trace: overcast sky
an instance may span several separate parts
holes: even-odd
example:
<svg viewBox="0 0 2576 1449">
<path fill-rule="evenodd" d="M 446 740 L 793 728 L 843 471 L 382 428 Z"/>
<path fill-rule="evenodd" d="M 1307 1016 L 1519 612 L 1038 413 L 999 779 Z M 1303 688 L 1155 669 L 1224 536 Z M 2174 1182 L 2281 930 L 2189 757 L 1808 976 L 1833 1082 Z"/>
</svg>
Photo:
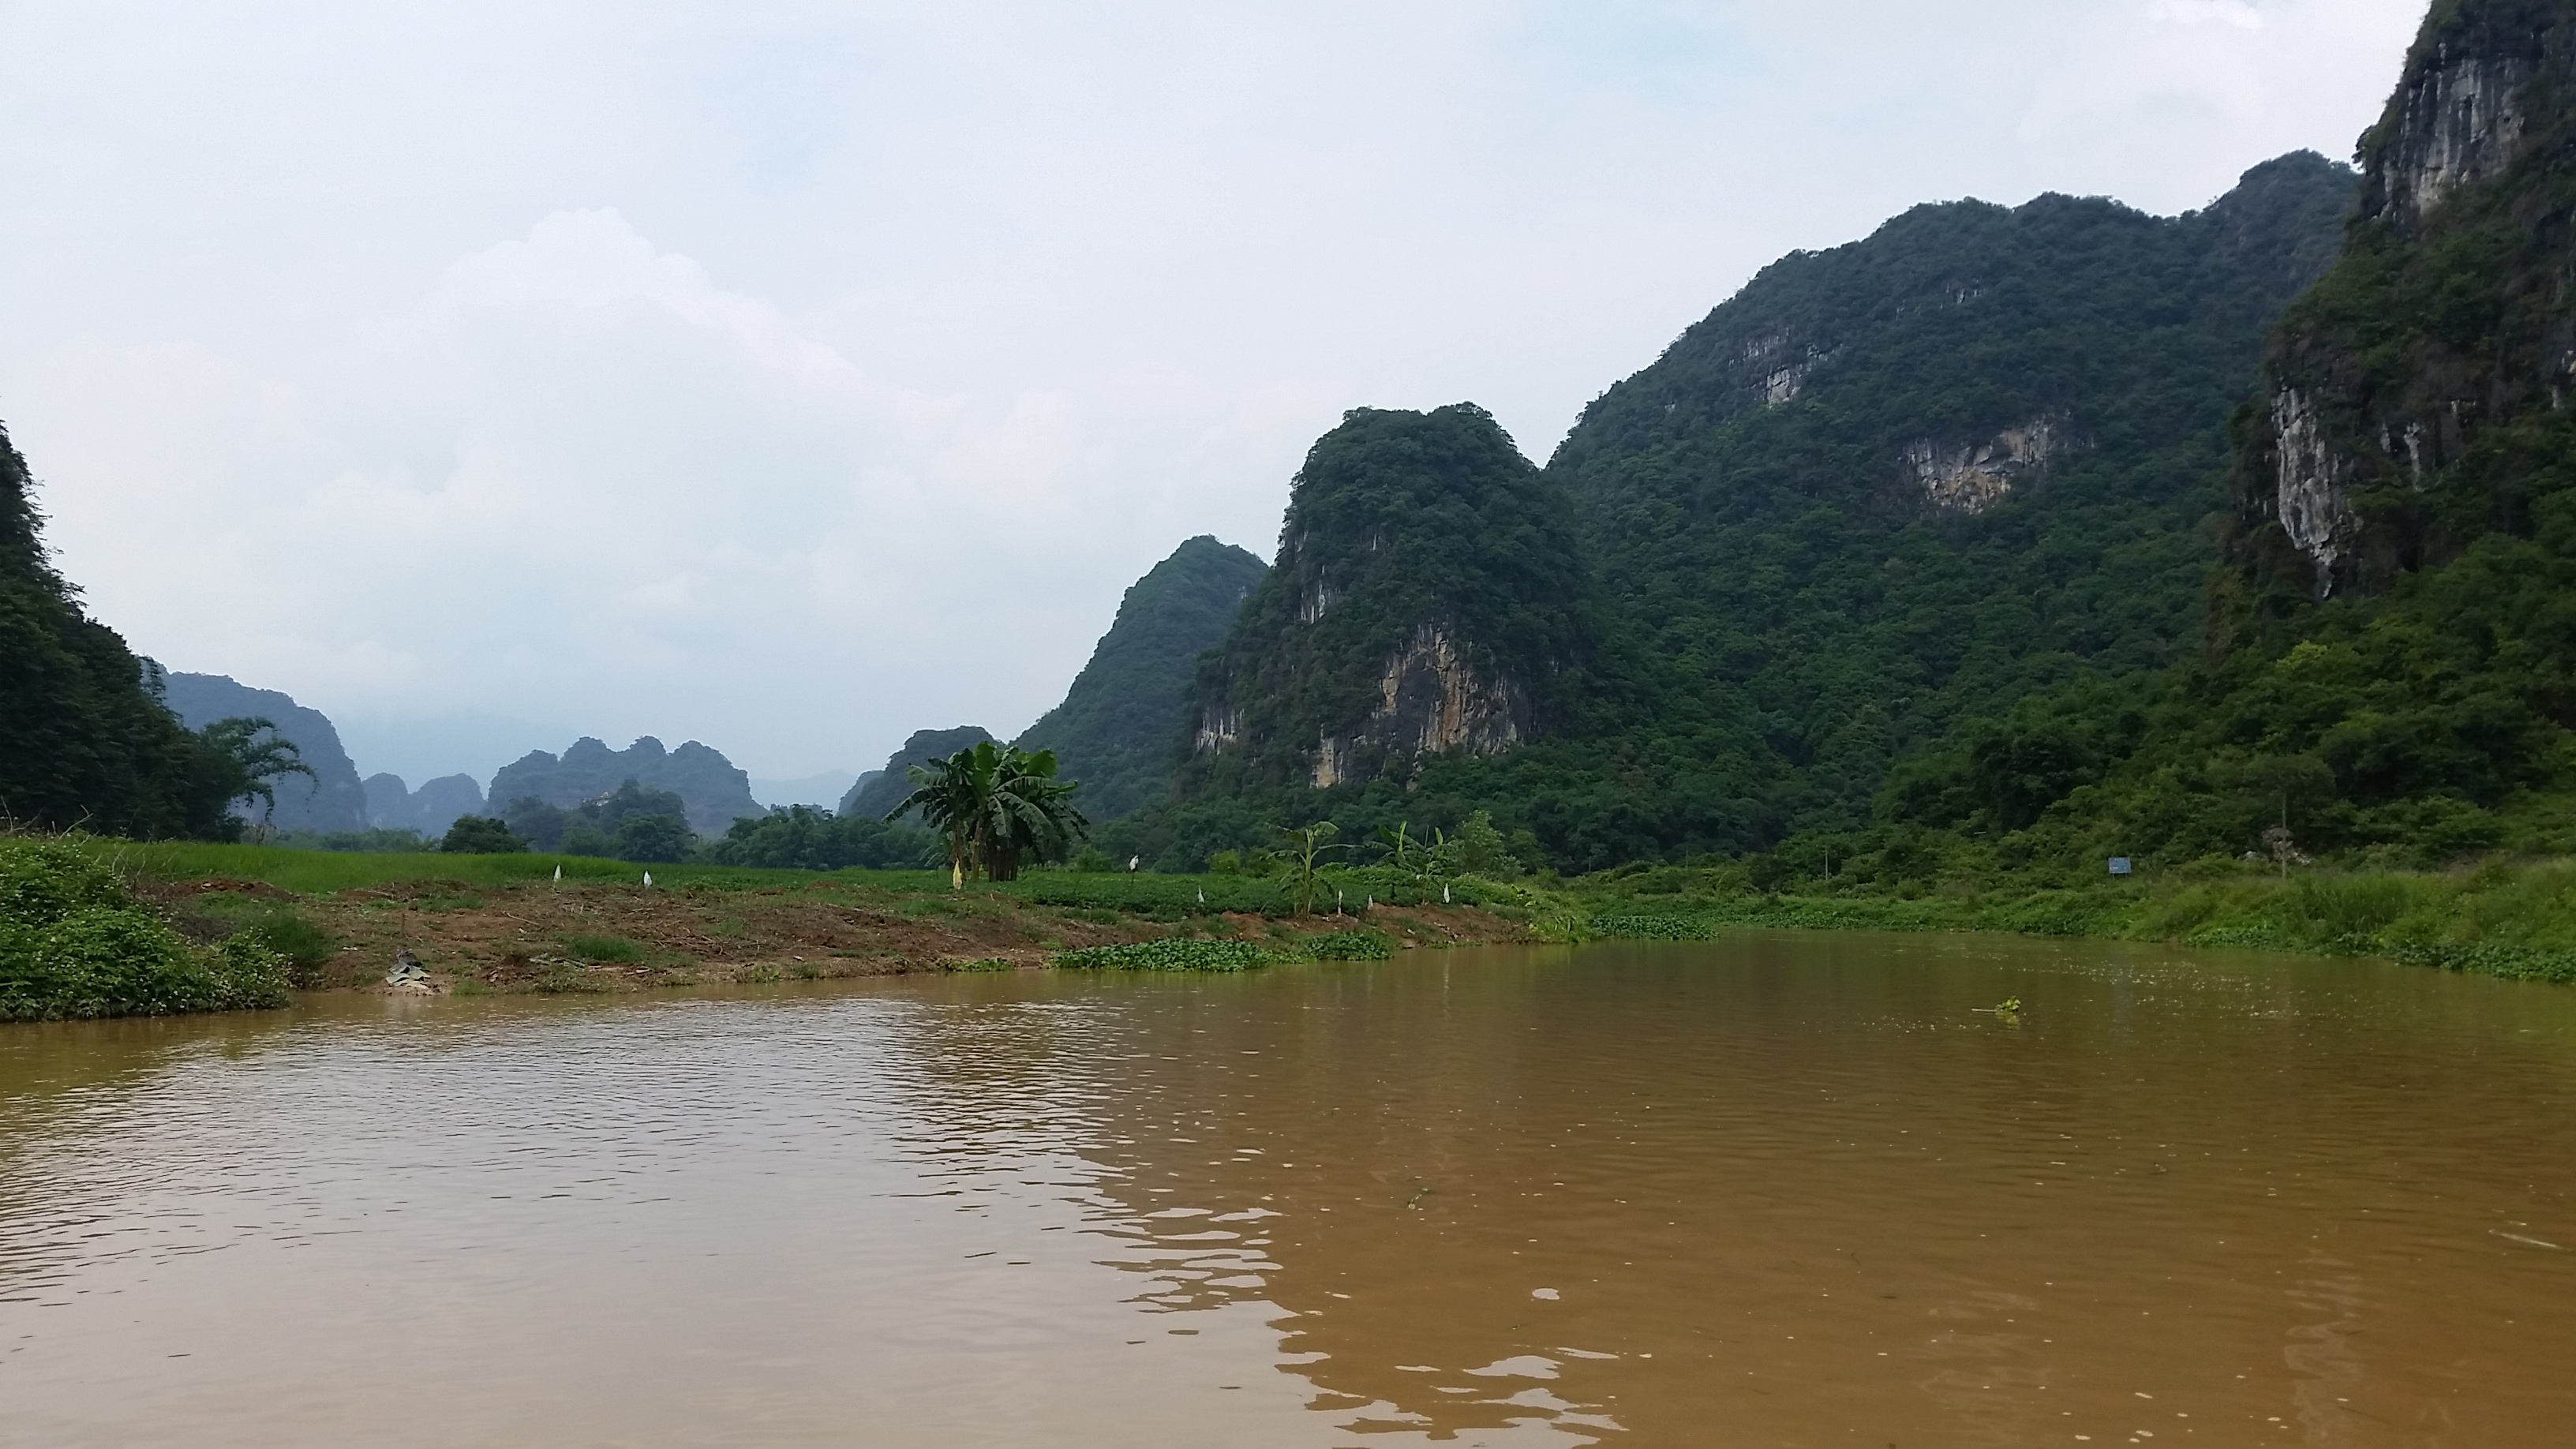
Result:
<svg viewBox="0 0 2576 1449">
<path fill-rule="evenodd" d="M 1845 243 L 1920 200 L 2104 193 L 2159 213 L 2204 205 L 2258 160 L 2303 146 L 2344 158 L 2392 85 L 2422 0 L 1805 0 L 1801 3 L 847 4 L 545 0 L 376 7 L 337 0 L 0 0 L 0 416 L 35 469 L 59 562 L 101 618 L 164 664 L 284 690 L 338 720 L 362 771 L 475 772 L 582 735 L 705 740 L 760 776 L 874 766 L 913 728 L 974 722 L 1009 736 L 1058 699 L 1131 581 L 1192 533 L 1272 553 L 1291 473 L 1345 408 L 1481 402 L 1541 461 L 1587 403 L 1784 251 Z"/>
</svg>

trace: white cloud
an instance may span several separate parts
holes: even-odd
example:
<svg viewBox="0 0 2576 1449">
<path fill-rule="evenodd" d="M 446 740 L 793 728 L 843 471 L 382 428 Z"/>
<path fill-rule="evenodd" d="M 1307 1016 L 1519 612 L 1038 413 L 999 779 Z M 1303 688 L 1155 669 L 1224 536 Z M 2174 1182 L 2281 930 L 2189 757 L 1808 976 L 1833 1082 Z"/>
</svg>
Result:
<svg viewBox="0 0 2576 1449">
<path fill-rule="evenodd" d="M 2148 11 L 2152 19 L 2188 25 L 2195 25 L 2213 21 L 2247 30 L 2262 29 L 2265 23 L 2263 15 L 2247 0 L 2155 0 Z"/>
</svg>

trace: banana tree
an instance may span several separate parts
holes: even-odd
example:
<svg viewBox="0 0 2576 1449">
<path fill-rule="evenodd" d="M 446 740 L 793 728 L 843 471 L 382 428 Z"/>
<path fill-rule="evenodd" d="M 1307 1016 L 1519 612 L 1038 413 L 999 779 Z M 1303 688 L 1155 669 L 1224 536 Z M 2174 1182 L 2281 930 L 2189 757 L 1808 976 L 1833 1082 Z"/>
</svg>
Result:
<svg viewBox="0 0 2576 1449">
<path fill-rule="evenodd" d="M 913 810 L 943 838 L 952 864 L 952 889 L 960 889 L 969 871 L 975 868 L 994 881 L 1014 880 L 1022 854 L 1059 855 L 1087 833 L 1088 821 L 1069 799 L 1079 782 L 1056 779 L 1058 764 L 1052 751 L 1029 752 L 987 741 L 948 757 L 907 768 L 907 778 L 916 788 L 886 815 L 890 822 Z"/>
<path fill-rule="evenodd" d="M 1285 856 L 1288 868 L 1280 884 L 1292 900 L 1298 915 L 1311 914 L 1318 883 L 1318 866 L 1323 856 L 1348 847 L 1329 843 L 1339 827 L 1329 820 L 1294 829 L 1282 827 L 1280 832 L 1285 838 Z"/>
</svg>

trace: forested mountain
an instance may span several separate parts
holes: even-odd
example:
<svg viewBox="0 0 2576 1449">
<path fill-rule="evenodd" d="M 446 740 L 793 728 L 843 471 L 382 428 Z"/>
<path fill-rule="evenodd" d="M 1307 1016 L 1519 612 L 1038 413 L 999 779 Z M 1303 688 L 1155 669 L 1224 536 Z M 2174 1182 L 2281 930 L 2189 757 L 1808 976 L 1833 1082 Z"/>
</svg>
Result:
<svg viewBox="0 0 2576 1449">
<path fill-rule="evenodd" d="M 1315 446 L 1293 496 L 1280 559 L 1201 686 L 1201 740 L 1182 803 L 1116 833 L 1114 844 L 1176 864 L 1285 815 L 1450 824 L 1481 806 L 1563 867 L 1765 847 L 1795 832 L 1864 827 L 1895 760 L 2067 679 L 2157 668 L 2193 650 L 2226 494 L 2230 415 L 2258 380 L 2266 328 L 2333 260 L 2359 185 L 2353 171 L 2303 152 L 2261 165 L 2205 210 L 2161 219 L 2107 200 L 2045 196 L 2015 209 L 1968 201 L 1918 207 L 1853 245 L 1783 258 L 1588 409 L 1544 471 L 1530 469 L 1473 407 L 1420 415 L 1361 412 Z M 1336 620 L 1344 596 L 1370 601 Z"/>
<path fill-rule="evenodd" d="M 688 826 L 703 834 L 719 834 L 736 819 L 766 814 L 751 796 L 747 776 L 718 751 L 694 740 L 668 751 L 656 737 L 639 737 L 626 751 L 613 751 L 595 737 L 578 740 L 559 758 L 545 751 L 534 751 L 496 773 L 486 796 L 490 810 L 504 812 L 525 798 L 566 810 L 609 794 L 631 780 L 648 789 L 673 793 L 686 802 Z"/>
<path fill-rule="evenodd" d="M 1199 655 L 1223 642 L 1246 598 L 1267 570 L 1262 560 L 1247 551 L 1204 535 L 1189 539 L 1129 588 L 1114 619 L 1060 705 L 1036 721 L 1015 743 L 1024 750 L 1055 749 L 1063 776 L 1082 782 L 1077 804 L 1095 822 L 1122 816 L 1164 797 L 1172 781 L 1175 745 Z"/>
<path fill-rule="evenodd" d="M 2265 326 L 2328 265 L 2357 187 L 2351 171 L 2304 152 L 2264 164 L 2204 211 L 2158 219 L 2105 200 L 2045 196 L 2013 210 L 1974 202 L 1916 208 L 1860 244 L 1783 259 L 1586 412 L 1550 465 L 1569 492 L 1641 657 L 1619 744 L 1627 758 L 1690 760 L 1693 794 L 1731 802 L 1694 818 L 1668 810 L 1655 827 L 1658 847 L 1756 847 L 1791 831 L 1863 824 L 1891 763 L 1908 748 L 2078 671 L 2128 671 L 2167 663 L 2195 641 L 2212 544 L 2202 524 L 2224 507 L 2228 417 L 2255 381 Z"/>
<path fill-rule="evenodd" d="M 1888 803 L 1892 815 L 1998 838 L 2015 854 L 2109 847 L 2173 860 L 2252 848 L 2265 828 L 2287 829 L 2297 849 L 2350 849 L 2431 863 L 2500 844 L 2555 851 L 2575 847 L 2576 727 L 2576 414 L 2565 407 L 2576 357 L 2576 6 L 2527 0 L 2458 0 L 2433 7 L 2381 122 L 2362 138 L 2365 189 L 2339 261 L 2283 318 L 2237 425 L 2222 566 L 2214 576 L 2207 655 L 2157 675 L 2035 698 L 2000 724 L 1965 732 L 1908 772 Z"/>
<path fill-rule="evenodd" d="M 86 617 L 76 589 L 54 570 L 44 548 L 25 461 L 0 429 L 0 816 L 19 823 L 139 836 L 224 833 L 227 776 L 210 766 L 197 741 L 155 695 L 159 672 L 130 651 L 118 633 Z"/>
<path fill-rule="evenodd" d="M 273 723 L 277 736 L 297 746 L 301 761 L 315 773 L 311 778 L 292 774 L 274 781 L 274 810 L 256 802 L 249 808 L 280 830 L 325 832 L 365 830 L 369 822 L 366 791 L 331 721 L 322 712 L 302 706 L 285 693 L 244 686 L 227 676 L 172 672 L 165 677 L 164 701 L 190 730 L 200 730 L 224 718 L 265 717 Z"/>
<path fill-rule="evenodd" d="M 864 776 L 843 799 L 838 812 L 844 816 L 876 818 L 882 817 L 914 790 L 905 772 L 910 766 L 945 757 L 994 738 L 988 731 L 976 726 L 964 726 L 916 731 L 888 760 L 883 768 Z"/>
</svg>

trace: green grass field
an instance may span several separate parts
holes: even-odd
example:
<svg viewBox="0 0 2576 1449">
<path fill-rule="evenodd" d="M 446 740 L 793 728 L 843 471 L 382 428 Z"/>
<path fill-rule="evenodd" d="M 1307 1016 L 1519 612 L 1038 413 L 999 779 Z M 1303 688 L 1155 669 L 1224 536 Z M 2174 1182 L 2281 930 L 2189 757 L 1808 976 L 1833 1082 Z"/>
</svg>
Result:
<svg viewBox="0 0 2576 1449">
<path fill-rule="evenodd" d="M 400 883 L 447 881 L 475 887 L 551 881 L 559 867 L 566 882 L 639 884 L 649 868 L 657 887 L 750 890 L 826 886 L 945 898 L 951 894 L 945 871 L 850 869 L 826 872 L 685 864 L 640 865 L 595 857 L 531 854 L 349 853 L 242 844 L 137 842 L 92 837 L 82 847 L 121 870 L 167 880 L 235 879 L 265 883 L 298 894 L 314 895 Z M 1106 910 L 1165 919 L 1233 912 L 1285 916 L 1290 900 L 1274 879 L 1219 875 L 1189 876 L 1037 870 L 1009 883 L 970 882 L 967 896 L 996 895 L 1036 904 Z M 1348 904 L 1417 905 L 1415 889 L 1385 871 L 1362 868 L 1335 871 L 1318 895 L 1319 911 L 1331 912 L 1336 884 Z M 1525 892 L 1484 882 L 1461 881 L 1451 887 L 1458 904 L 1514 906 Z"/>
<path fill-rule="evenodd" d="M 2447 872 L 2293 870 L 2286 879 L 2262 867 L 2103 882 L 2080 888 L 2036 888 L 2009 882 L 1949 885 L 1911 892 L 1868 889 L 1765 894 L 1728 882 L 1723 873 L 1668 869 L 1577 884 L 1594 934 L 1653 939 L 1701 939 L 1723 926 L 1831 929 L 1988 931 L 2155 941 L 2333 955 L 2365 955 L 2527 979 L 2576 981 L 2576 861 L 2494 862 Z"/>
</svg>

